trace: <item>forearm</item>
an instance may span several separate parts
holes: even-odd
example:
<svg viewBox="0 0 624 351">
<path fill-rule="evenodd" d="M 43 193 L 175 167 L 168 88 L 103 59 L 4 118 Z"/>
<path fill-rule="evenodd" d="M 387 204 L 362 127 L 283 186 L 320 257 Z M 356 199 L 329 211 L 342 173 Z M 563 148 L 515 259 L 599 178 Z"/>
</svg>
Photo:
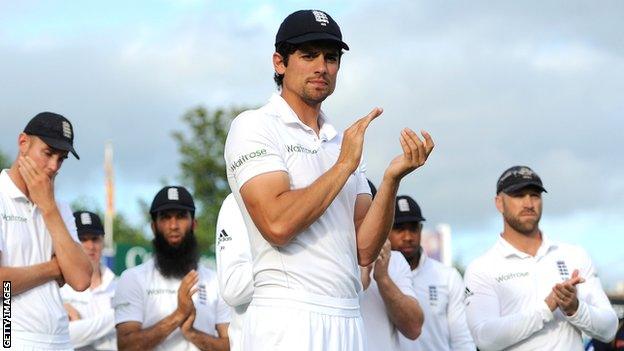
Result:
<svg viewBox="0 0 624 351">
<path fill-rule="evenodd" d="M 414 340 L 420 335 L 424 319 L 424 314 L 416 299 L 402 293 L 388 275 L 383 278 L 377 280 L 379 291 L 382 298 L 388 314 L 391 321 L 402 334 L 409 339 Z"/>
<path fill-rule="evenodd" d="M 0 267 L 0 281 L 11 281 L 11 291 L 14 296 L 55 279 L 59 271 L 49 261 L 43 263 L 30 266 L 18 267 Z"/>
<path fill-rule="evenodd" d="M 42 209 L 42 213 L 44 221 L 53 241 L 54 251 L 59 266 L 66 283 L 70 285 L 75 290 L 82 291 L 89 287 L 92 271 L 92 267 L 88 259 L 81 246 L 73 240 L 63 220 L 57 207 L 55 206 L 48 209 Z"/>
<path fill-rule="evenodd" d="M 338 162 L 310 185 L 304 188 L 295 190 L 289 189 L 284 191 L 273 198 L 267 199 L 256 198 L 255 202 L 249 200 L 245 193 L 248 183 L 240 190 L 247 207 L 253 209 L 252 217 L 256 225 L 262 234 L 271 244 L 280 246 L 285 245 L 289 242 L 299 233 L 311 225 L 325 212 L 337 195 L 341 191 L 352 172 L 348 166 Z M 284 177 L 282 186 L 285 188 L 289 187 L 288 178 Z"/>
<path fill-rule="evenodd" d="M 95 317 L 77 320 L 69 322 L 69 331 L 72 345 L 77 348 L 83 347 L 91 344 L 107 335 L 115 333 L 114 322 L 114 312 L 111 308 L 111 310 L 99 315 Z"/>
<path fill-rule="evenodd" d="M 399 181 L 385 176 L 371 205 L 362 222 L 357 229 L 357 239 L 358 261 L 361 266 L 366 266 L 372 263 L 377 257 L 392 227 L 394 219 L 395 200 L 399 185 Z"/>
<path fill-rule="evenodd" d="M 125 334 L 120 334 L 118 330 L 118 346 L 119 350 L 139 351 L 151 350 L 161 343 L 177 328 L 183 323 L 184 318 L 174 312 L 154 325 L 146 329 L 135 331 Z"/>
<path fill-rule="evenodd" d="M 200 331 L 194 331 L 188 335 L 189 341 L 199 348 L 200 350 L 207 351 L 229 351 L 229 341 L 228 337 L 217 337 L 204 333 Z"/>
<path fill-rule="evenodd" d="M 485 308 L 480 309 L 472 304 L 468 308 L 474 308 L 472 315 L 478 314 L 478 320 L 470 323 L 470 328 L 476 344 L 481 350 L 500 350 L 508 347 L 529 337 L 536 332 L 544 328 L 545 324 L 553 318 L 552 313 L 545 303 L 541 303 L 535 309 L 502 317 L 498 316 L 488 316 Z"/>
<path fill-rule="evenodd" d="M 591 337 L 604 342 L 609 342 L 613 340 L 617 331 L 618 321 L 615 311 L 609 306 L 594 306 L 580 300 L 578 308 L 575 314 L 566 318 L 569 322 Z"/>
</svg>

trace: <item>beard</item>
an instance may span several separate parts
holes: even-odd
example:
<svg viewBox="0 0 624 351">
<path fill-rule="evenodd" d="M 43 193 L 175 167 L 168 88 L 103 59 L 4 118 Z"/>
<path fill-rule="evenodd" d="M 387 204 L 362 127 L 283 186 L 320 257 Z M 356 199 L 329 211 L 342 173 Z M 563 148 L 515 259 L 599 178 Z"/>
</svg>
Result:
<svg viewBox="0 0 624 351">
<path fill-rule="evenodd" d="M 511 228 L 520 233 L 524 235 L 528 235 L 536 231 L 538 227 L 541 216 L 538 212 L 537 217 L 536 217 L 529 220 L 521 221 L 518 216 L 514 216 L 510 214 L 504 213 L 503 216 L 505 221 Z"/>
<path fill-rule="evenodd" d="M 196 238 L 192 229 L 186 232 L 183 239 L 178 246 L 172 246 L 166 240 L 162 232 L 156 229 L 154 238 L 152 242 L 154 250 L 156 267 L 163 276 L 167 278 L 176 278 L 181 279 L 190 271 L 197 268 L 200 255 Z"/>
</svg>

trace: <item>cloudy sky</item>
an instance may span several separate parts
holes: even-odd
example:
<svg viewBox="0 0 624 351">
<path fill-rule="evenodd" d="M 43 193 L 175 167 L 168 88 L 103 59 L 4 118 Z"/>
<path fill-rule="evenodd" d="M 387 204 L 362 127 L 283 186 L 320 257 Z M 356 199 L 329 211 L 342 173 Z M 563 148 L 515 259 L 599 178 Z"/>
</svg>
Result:
<svg viewBox="0 0 624 351">
<path fill-rule="evenodd" d="M 118 210 L 139 221 L 138 198 L 149 201 L 164 179 L 176 180 L 179 156 L 170 132 L 183 129 L 179 116 L 197 104 L 212 108 L 262 105 L 275 90 L 272 77 L 271 57 L 275 33 L 283 17 L 300 8 L 325 9 L 340 25 L 351 50 L 344 56 L 335 94 L 324 103 L 324 109 L 338 127 L 344 127 L 376 106 L 383 106 L 386 112 L 372 124 L 367 135 L 366 152 L 370 178 L 379 181 L 388 162 L 400 151 L 398 137 L 401 127 L 429 130 L 438 144 L 427 165 L 405 179 L 400 192 L 414 196 L 421 205 L 429 226 L 444 222 L 452 225 L 455 256 L 465 264 L 492 245 L 503 225 L 493 205 L 495 182 L 502 171 L 513 164 L 528 164 L 542 176 L 547 190 L 542 228 L 550 237 L 586 246 L 609 288 L 624 279 L 624 200 L 624 163 L 621 156 L 624 107 L 624 27 L 622 23 L 624 1 L 472 1 L 468 2 L 380 1 L 230 1 L 162 0 L 88 2 L 84 1 L 0 1 L 0 150 L 12 156 L 16 153 L 16 137 L 30 117 L 45 109 L 61 113 L 72 119 L 77 133 L 76 142 L 82 161 L 69 160 L 64 166 L 57 186 L 59 197 L 67 202 L 85 196 L 103 207 L 103 144 L 110 139 L 114 144 Z"/>
</svg>

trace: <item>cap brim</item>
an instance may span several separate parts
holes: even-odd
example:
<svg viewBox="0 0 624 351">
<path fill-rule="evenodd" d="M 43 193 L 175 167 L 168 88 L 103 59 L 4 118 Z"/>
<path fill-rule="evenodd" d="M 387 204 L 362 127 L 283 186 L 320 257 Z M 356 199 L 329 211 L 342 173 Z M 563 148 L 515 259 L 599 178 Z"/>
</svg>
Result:
<svg viewBox="0 0 624 351">
<path fill-rule="evenodd" d="M 403 216 L 401 217 L 395 218 L 394 222 L 395 224 L 410 223 L 415 223 L 419 222 L 426 221 L 426 219 L 422 217 L 414 216 Z"/>
<path fill-rule="evenodd" d="M 76 158 L 76 159 L 80 159 L 80 158 L 71 144 L 65 140 L 60 140 L 45 136 L 42 136 L 36 135 L 49 146 L 55 149 L 71 152 Z"/>
<path fill-rule="evenodd" d="M 308 33 L 296 37 L 283 40 L 286 42 L 293 44 L 299 44 L 312 41 L 322 40 L 326 40 L 333 41 L 339 43 L 342 48 L 346 50 L 350 50 L 349 49 L 348 45 L 339 38 L 335 36 L 328 33 Z"/>
<path fill-rule="evenodd" d="M 511 185 L 506 188 L 500 190 L 502 191 L 499 192 L 503 192 L 507 194 L 516 192 L 523 189 L 528 187 L 532 187 L 536 188 L 542 192 L 547 192 L 545 188 L 541 185 L 540 184 L 533 181 L 526 181 L 528 182 L 523 182 Z"/>
<path fill-rule="evenodd" d="M 83 231 L 78 230 L 78 234 L 77 232 L 78 237 L 92 235 L 98 235 L 103 236 L 105 235 L 104 230 L 94 229 L 87 229 L 85 230 L 81 230 Z"/>
<path fill-rule="evenodd" d="M 185 206 L 180 204 L 174 203 L 168 203 L 160 206 L 151 210 L 150 213 L 152 214 L 163 211 L 168 210 L 187 210 L 193 212 L 195 211 L 195 208 L 189 206 Z"/>
</svg>

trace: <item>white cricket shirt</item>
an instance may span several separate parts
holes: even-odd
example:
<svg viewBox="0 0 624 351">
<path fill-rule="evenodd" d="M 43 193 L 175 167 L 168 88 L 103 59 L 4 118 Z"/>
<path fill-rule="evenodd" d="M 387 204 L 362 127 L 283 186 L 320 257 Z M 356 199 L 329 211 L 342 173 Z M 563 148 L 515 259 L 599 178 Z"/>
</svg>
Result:
<svg viewBox="0 0 624 351">
<path fill-rule="evenodd" d="M 29 266 L 50 261 L 54 253 L 52 237 L 46 227 L 39 208 L 35 205 L 18 189 L 9 176 L 7 170 L 3 170 L 0 175 L 0 266 L 7 267 L 16 267 Z M 71 348 L 68 329 L 69 321 L 60 296 L 59 287 L 56 281 L 50 281 L 11 297 L 11 315 L 12 343 L 16 346 L 21 343 L 18 333 L 23 332 L 33 334 L 33 338 L 49 340 L 55 345 L 61 346 L 66 344 Z M 68 205 L 56 203 L 62 218 L 72 238 L 78 243 L 74 218 Z"/>
<path fill-rule="evenodd" d="M 116 332 L 114 318 L 114 310 L 112 306 L 112 299 L 115 293 L 116 283 L 116 279 L 115 275 L 109 268 L 104 265 L 100 265 L 100 269 L 102 273 L 102 280 L 100 285 L 93 289 L 90 288 L 82 292 L 77 292 L 68 285 L 61 288 L 61 295 L 64 303 L 69 303 L 77 310 L 81 319 L 69 322 L 69 329 L 72 345 L 78 350 L 117 350 Z"/>
<path fill-rule="evenodd" d="M 229 194 L 223 202 L 218 215 L 216 230 L 216 251 L 217 274 L 221 296 L 232 308 L 232 316 L 228 331 L 230 342 L 230 351 L 242 350 L 242 327 L 243 315 L 252 299 L 253 291 L 253 281 L 252 260 L 247 230 L 240 210 L 233 195 Z"/>
<path fill-rule="evenodd" d="M 250 179 L 261 174 L 274 171 L 287 172 L 292 190 L 307 187 L 334 165 L 339 155 L 342 137 L 330 123 L 322 112 L 319 117 L 320 131 L 319 136 L 310 128 L 301 122 L 295 113 L 281 96 L 274 94 L 266 105 L 258 109 L 244 112 L 232 122 L 225 146 L 225 157 L 229 185 L 243 214 L 250 238 L 256 294 L 265 287 L 291 289 L 318 296 L 327 296 L 343 299 L 356 299 L 361 288 L 358 265 L 354 219 L 354 210 L 357 194 L 370 193 L 363 167 L 359 167 L 324 213 L 312 225 L 295 236 L 293 240 L 283 247 L 274 247 L 265 240 L 251 219 L 240 196 L 240 188 Z"/>
<path fill-rule="evenodd" d="M 389 318 L 383 299 L 379 291 L 379 287 L 376 282 L 373 276 L 375 272 L 371 271 L 371 282 L 368 288 L 360 293 L 360 308 L 365 328 L 365 333 L 369 350 L 387 350 L 389 351 L 400 350 L 399 334 L 401 334 Z M 388 273 L 390 278 L 400 290 L 404 294 L 415 298 L 416 297 L 411 280 L 410 268 L 407 262 L 401 253 L 397 251 L 391 251 L 391 254 L 388 266 Z"/>
<path fill-rule="evenodd" d="M 155 266 L 154 260 L 151 259 L 142 264 L 124 271 L 118 281 L 116 292 L 112 302 L 115 310 L 115 324 L 131 321 L 142 323 L 142 329 L 149 328 L 171 314 L 177 307 L 177 293 L 182 279 L 164 278 Z M 216 329 L 217 324 L 228 323 L 230 318 L 230 309 L 220 297 L 218 291 L 218 283 L 216 277 L 216 273 L 200 265 L 197 270 L 199 274 L 198 291 L 193 297 L 194 304 L 196 309 L 196 316 L 193 327 L 202 332 L 218 337 Z M 162 343 L 157 346 L 156 350 L 199 350 L 194 345 L 185 339 L 178 327 Z"/>
<path fill-rule="evenodd" d="M 542 244 L 534 257 L 518 250 L 501 237 L 493 247 L 469 265 L 465 274 L 466 294 L 466 311 L 468 324 L 477 346 L 482 350 L 583 350 L 581 332 L 604 341 L 614 338 L 617 326 L 617 317 L 605 294 L 590 258 L 582 247 L 552 242 L 544 236 Z M 577 285 L 577 294 L 579 301 L 579 308 L 573 316 L 568 317 L 558 309 L 552 313 L 544 301 L 554 285 L 568 279 L 575 269 L 579 270 L 581 277 L 585 278 L 585 283 Z"/>
<path fill-rule="evenodd" d="M 423 311 L 425 319 L 421 335 L 414 341 L 401 336 L 402 350 L 407 351 L 419 350 L 454 351 L 474 351 L 476 348 L 466 321 L 464 302 L 464 285 L 461 277 L 455 268 L 446 266 L 435 260 L 428 257 L 421 247 L 421 255 L 418 267 L 411 271 L 411 281 L 416 293 L 417 298 Z"/>
</svg>

